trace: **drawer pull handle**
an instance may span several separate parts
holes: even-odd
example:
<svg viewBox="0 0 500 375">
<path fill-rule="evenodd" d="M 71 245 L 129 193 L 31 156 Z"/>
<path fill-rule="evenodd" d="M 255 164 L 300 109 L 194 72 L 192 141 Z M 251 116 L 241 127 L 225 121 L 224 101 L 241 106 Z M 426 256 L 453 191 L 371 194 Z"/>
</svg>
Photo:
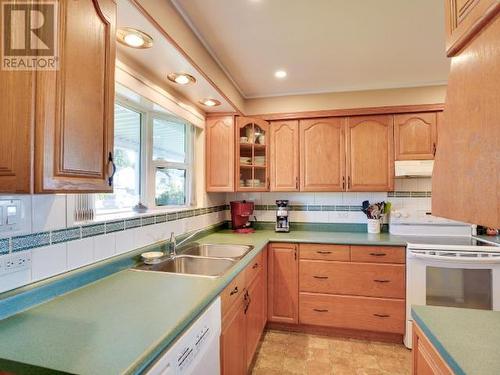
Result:
<svg viewBox="0 0 500 375">
<path fill-rule="evenodd" d="M 326 276 L 315 276 L 317 275 L 313 276 L 314 278 L 319 279 L 328 279 L 328 277 Z"/>
<path fill-rule="evenodd" d="M 252 269 L 256 269 L 259 265 L 260 264 L 256 263 L 252 266 Z"/>
<path fill-rule="evenodd" d="M 333 252 L 329 251 L 317 251 L 318 254 L 330 254 Z"/>
<path fill-rule="evenodd" d="M 230 296 L 234 295 L 234 294 L 238 293 L 238 288 L 237 286 L 230 292 Z"/>
<path fill-rule="evenodd" d="M 389 280 L 384 280 L 377 279 L 373 280 L 374 282 L 381 283 L 388 283 L 391 281 Z"/>
<path fill-rule="evenodd" d="M 388 254 L 384 253 L 373 253 L 373 252 L 369 254 L 372 256 L 376 256 L 378 257 L 385 256 Z"/>
<path fill-rule="evenodd" d="M 314 308 L 313 311 L 324 313 L 322 312 L 328 312 L 328 309 L 318 309 Z"/>
<path fill-rule="evenodd" d="M 387 318 L 391 316 L 387 314 L 386 314 L 373 314 L 374 316 L 382 318 Z"/>
</svg>

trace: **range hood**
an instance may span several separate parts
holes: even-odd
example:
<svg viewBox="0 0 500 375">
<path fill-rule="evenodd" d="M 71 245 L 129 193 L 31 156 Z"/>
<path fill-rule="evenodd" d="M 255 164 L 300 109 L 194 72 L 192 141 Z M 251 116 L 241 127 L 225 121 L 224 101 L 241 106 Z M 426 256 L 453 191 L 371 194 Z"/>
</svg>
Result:
<svg viewBox="0 0 500 375">
<path fill-rule="evenodd" d="M 431 177 L 432 175 L 434 160 L 409 160 L 407 161 L 395 161 L 395 177 Z"/>
</svg>

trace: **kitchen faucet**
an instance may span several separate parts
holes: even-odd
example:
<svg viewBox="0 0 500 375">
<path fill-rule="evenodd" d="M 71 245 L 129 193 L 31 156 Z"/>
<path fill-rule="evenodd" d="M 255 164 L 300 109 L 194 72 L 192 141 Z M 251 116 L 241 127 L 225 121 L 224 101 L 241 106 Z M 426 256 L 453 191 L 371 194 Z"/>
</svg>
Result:
<svg viewBox="0 0 500 375">
<path fill-rule="evenodd" d="M 169 239 L 171 249 L 170 252 L 171 257 L 173 257 L 177 256 L 177 247 L 180 246 L 195 236 L 203 231 L 204 229 L 202 228 L 192 233 L 187 237 L 178 243 L 177 243 L 176 239 L 175 234 L 174 232 L 171 232 L 170 239 L 170 241 Z"/>
</svg>

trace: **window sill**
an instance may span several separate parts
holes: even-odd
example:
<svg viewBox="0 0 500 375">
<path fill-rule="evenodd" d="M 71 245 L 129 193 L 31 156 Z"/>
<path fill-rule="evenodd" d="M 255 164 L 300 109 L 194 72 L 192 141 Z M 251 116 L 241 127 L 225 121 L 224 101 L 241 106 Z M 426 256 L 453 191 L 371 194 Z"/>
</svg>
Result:
<svg viewBox="0 0 500 375">
<path fill-rule="evenodd" d="M 77 225 L 92 223 L 108 222 L 109 221 L 130 219 L 143 217 L 161 214 L 167 214 L 173 212 L 179 212 L 189 210 L 196 209 L 196 207 L 190 206 L 180 206 L 173 208 L 174 207 L 162 208 L 148 209 L 146 212 L 140 213 L 133 211 L 122 211 L 114 213 L 97 214 L 93 220 L 89 221 L 74 223 Z"/>
</svg>

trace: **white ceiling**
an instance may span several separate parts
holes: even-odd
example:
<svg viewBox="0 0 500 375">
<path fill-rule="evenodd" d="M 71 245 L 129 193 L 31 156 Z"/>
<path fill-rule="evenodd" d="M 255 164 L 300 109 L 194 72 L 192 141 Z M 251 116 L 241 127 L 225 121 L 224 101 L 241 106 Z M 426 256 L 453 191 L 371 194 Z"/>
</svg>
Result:
<svg viewBox="0 0 500 375">
<path fill-rule="evenodd" d="M 232 112 L 234 109 L 199 71 L 194 68 L 191 64 L 162 34 L 129 0 L 117 0 L 117 27 L 130 27 L 138 29 L 150 35 L 154 40 L 152 49 L 135 49 L 127 47 L 117 42 L 117 57 L 126 63 L 131 62 L 136 66 L 140 67 L 140 72 L 145 72 L 157 82 L 163 83 L 166 85 L 171 85 L 173 90 L 178 92 L 200 108 L 206 112 Z M 167 74 L 172 72 L 183 72 L 188 73 L 195 77 L 197 81 L 194 85 L 181 86 L 170 83 L 166 78 Z M 204 107 L 197 102 L 204 98 L 212 98 L 220 101 L 222 105 L 212 108 Z"/>
<path fill-rule="evenodd" d="M 444 5 L 440 0 L 171 0 L 195 32 L 246 98 L 293 94 L 420 86 L 446 83 L 450 63 L 445 56 Z M 288 77 L 283 80 L 276 79 L 273 75 L 278 68 L 288 71 Z"/>
</svg>

